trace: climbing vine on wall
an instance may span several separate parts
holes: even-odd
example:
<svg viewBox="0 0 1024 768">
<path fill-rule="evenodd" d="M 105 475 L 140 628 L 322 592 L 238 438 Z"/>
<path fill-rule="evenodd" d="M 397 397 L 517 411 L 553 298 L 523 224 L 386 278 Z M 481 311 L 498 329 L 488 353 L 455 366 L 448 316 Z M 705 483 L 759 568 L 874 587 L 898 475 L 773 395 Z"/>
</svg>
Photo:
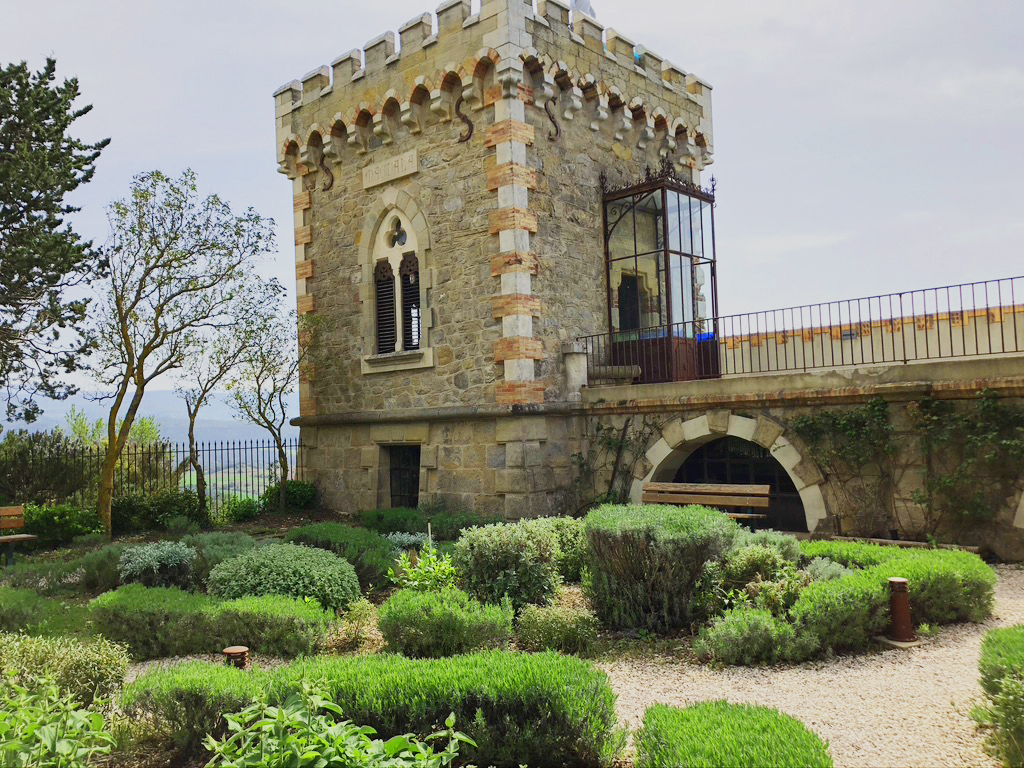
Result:
<svg viewBox="0 0 1024 768">
<path fill-rule="evenodd" d="M 933 536 L 941 531 L 954 539 L 968 523 L 992 519 L 1010 499 L 1024 474 L 1024 407 L 1001 401 L 992 390 L 984 390 L 972 400 L 955 402 L 928 398 L 907 403 L 895 414 L 887 402 L 878 397 L 863 405 L 845 409 L 825 410 L 795 419 L 792 427 L 808 443 L 836 493 L 844 497 L 842 506 L 854 512 L 849 520 L 858 535 L 881 535 L 895 528 L 910 536 Z M 897 493 L 911 463 L 918 463 L 924 479 L 909 495 L 915 510 Z"/>
<path fill-rule="evenodd" d="M 621 426 L 615 426 L 596 419 L 592 423 L 592 434 L 585 451 L 576 453 L 572 457 L 575 467 L 574 500 L 576 512 L 599 503 L 624 503 L 628 501 L 636 466 L 643 458 L 654 436 L 659 430 L 659 421 L 647 415 L 626 417 Z"/>
</svg>

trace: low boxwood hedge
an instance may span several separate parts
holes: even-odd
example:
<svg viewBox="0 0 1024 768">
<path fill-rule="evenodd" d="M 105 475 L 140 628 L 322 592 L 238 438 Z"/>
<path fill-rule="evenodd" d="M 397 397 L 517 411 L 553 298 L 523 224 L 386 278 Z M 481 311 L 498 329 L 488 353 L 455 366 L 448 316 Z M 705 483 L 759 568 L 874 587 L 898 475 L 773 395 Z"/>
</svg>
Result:
<svg viewBox="0 0 1024 768">
<path fill-rule="evenodd" d="M 218 653 L 228 645 L 247 645 L 254 653 L 290 657 L 315 652 L 324 640 L 334 619 L 316 603 L 279 596 L 265 596 L 223 600 L 170 588 L 148 588 L 137 585 L 128 585 L 94 599 L 89 606 L 94 629 L 108 639 L 125 644 L 135 659 L 145 659 L 201 653 Z"/>
<path fill-rule="evenodd" d="M 46 677 L 64 693 L 71 695 L 84 706 L 89 706 L 95 698 L 108 698 L 115 694 L 123 684 L 129 661 L 125 648 L 102 638 L 79 639 L 67 637 L 43 637 L 20 634 L 0 634 L 0 675 L 26 687 L 31 687 Z"/>
<path fill-rule="evenodd" d="M 152 672 L 126 687 L 121 703 L 126 712 L 141 717 L 144 723 L 164 724 L 163 734 L 180 746 L 196 746 L 207 732 L 217 737 L 225 733 L 222 713 L 237 711 L 262 690 L 268 690 L 271 702 L 281 702 L 305 680 L 322 680 L 346 719 L 375 728 L 381 738 L 412 732 L 424 737 L 454 712 L 457 728 L 475 741 L 478 747 L 461 749 L 459 758 L 476 765 L 586 768 L 610 765 L 624 745 L 624 734 L 616 724 L 615 697 L 605 673 L 583 661 L 553 653 L 529 654 L 490 651 L 438 660 L 413 660 L 395 656 L 319 657 L 302 660 L 277 670 L 245 673 L 199 662 Z"/>
<path fill-rule="evenodd" d="M 637 768 L 704 768 L 708 766 L 772 766 L 776 768 L 831 768 L 833 763 L 826 743 L 799 721 L 774 709 L 748 704 L 733 704 L 723 701 L 699 702 L 683 709 L 656 703 L 646 711 L 642 727 L 636 736 Z"/>
</svg>

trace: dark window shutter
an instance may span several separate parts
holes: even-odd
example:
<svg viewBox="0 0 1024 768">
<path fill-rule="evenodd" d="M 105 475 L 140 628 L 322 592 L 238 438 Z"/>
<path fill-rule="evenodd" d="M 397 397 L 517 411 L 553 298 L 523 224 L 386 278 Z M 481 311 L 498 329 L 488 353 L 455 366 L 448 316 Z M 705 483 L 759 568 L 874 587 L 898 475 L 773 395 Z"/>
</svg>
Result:
<svg viewBox="0 0 1024 768">
<path fill-rule="evenodd" d="M 377 263 L 374 272 L 374 279 L 376 294 L 377 354 L 392 353 L 396 351 L 397 331 L 396 327 L 395 294 L 394 275 L 390 263 L 385 260 Z"/>
<path fill-rule="evenodd" d="M 421 311 L 418 260 L 415 254 L 407 253 L 403 257 L 399 270 L 402 294 L 403 346 L 405 350 L 420 349 L 420 339 Z"/>
</svg>

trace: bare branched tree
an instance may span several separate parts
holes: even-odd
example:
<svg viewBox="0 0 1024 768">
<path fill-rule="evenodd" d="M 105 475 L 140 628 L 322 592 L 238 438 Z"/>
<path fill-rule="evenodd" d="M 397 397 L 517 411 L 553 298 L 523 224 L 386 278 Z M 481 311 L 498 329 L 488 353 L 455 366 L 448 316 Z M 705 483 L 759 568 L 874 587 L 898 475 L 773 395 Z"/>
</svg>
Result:
<svg viewBox="0 0 1024 768">
<path fill-rule="evenodd" d="M 99 347 L 93 375 L 111 392 L 103 397 L 109 400 L 106 449 L 101 471 L 98 506 L 101 518 L 110 534 L 114 470 L 148 386 L 157 378 L 182 367 L 201 352 L 204 341 L 212 331 L 228 329 L 237 321 L 232 312 L 245 285 L 256 277 L 252 271 L 259 259 L 274 247 L 273 222 L 250 209 L 236 217 L 228 204 L 215 195 L 200 200 L 194 174 L 188 170 L 177 180 L 156 171 L 135 177 L 128 199 L 116 202 L 110 208 L 111 239 L 107 249 L 111 270 L 98 304 L 96 319 Z"/>
</svg>

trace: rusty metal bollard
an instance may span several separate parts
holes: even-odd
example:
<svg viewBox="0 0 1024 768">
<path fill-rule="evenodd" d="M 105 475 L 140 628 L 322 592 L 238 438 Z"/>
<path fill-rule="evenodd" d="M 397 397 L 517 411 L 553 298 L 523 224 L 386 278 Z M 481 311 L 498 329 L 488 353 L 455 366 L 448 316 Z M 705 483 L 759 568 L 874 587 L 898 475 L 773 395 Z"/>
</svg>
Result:
<svg viewBox="0 0 1024 768">
<path fill-rule="evenodd" d="M 908 580 L 904 578 L 894 577 L 888 579 L 890 590 L 890 631 L 888 635 L 889 639 L 898 642 L 913 642 L 917 640 L 911 618 L 909 598 L 909 587 Z"/>
<path fill-rule="evenodd" d="M 232 646 L 222 650 L 226 658 L 226 663 L 234 666 L 240 669 L 246 670 L 250 670 L 249 648 L 245 646 Z"/>
</svg>

